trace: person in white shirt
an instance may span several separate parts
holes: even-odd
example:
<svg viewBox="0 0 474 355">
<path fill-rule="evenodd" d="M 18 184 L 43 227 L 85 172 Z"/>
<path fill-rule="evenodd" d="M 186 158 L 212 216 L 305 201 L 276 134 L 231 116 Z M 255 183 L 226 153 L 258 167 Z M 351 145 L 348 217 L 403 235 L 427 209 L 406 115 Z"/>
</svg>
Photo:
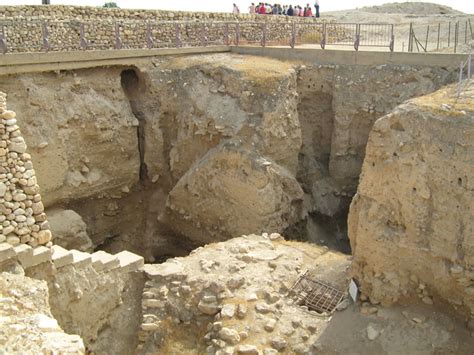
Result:
<svg viewBox="0 0 474 355">
<path fill-rule="evenodd" d="M 236 4 L 234 2 L 233 7 L 233 13 L 236 14 L 240 14 L 240 11 Z"/>
<path fill-rule="evenodd" d="M 250 7 L 249 5 L 249 14 L 255 14 L 256 12 L 255 4 L 253 3 L 252 2 Z"/>
</svg>

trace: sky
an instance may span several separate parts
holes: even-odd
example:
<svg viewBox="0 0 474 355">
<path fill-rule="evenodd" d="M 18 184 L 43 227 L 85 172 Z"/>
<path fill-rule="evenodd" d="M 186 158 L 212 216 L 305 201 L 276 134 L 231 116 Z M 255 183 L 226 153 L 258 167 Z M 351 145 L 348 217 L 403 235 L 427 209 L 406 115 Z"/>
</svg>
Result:
<svg viewBox="0 0 474 355">
<path fill-rule="evenodd" d="M 256 2 L 256 0 L 189 0 L 114 0 L 120 8 L 129 8 L 174 10 L 197 11 L 231 12 L 232 7 L 232 3 L 236 2 L 242 12 L 246 12 L 251 1 Z M 389 2 L 396 2 L 389 0 L 320 0 L 320 7 L 322 12 L 327 11 L 342 10 L 366 6 L 379 5 Z M 446 5 L 458 10 L 468 13 L 474 14 L 474 0 L 431 0 L 430 2 Z M 106 2 L 113 0 L 50 0 L 51 4 L 101 6 Z M 41 0 L 0 0 L 0 5 L 26 5 L 41 4 Z M 282 3 L 305 5 L 309 1 L 312 5 L 312 0 L 270 0 Z"/>
</svg>

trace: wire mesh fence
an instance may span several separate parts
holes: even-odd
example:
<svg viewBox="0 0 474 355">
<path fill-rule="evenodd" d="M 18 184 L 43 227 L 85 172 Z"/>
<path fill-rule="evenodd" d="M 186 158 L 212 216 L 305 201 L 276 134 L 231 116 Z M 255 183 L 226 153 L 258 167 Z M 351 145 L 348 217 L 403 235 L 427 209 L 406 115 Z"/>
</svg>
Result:
<svg viewBox="0 0 474 355">
<path fill-rule="evenodd" d="M 459 97 L 464 89 L 467 85 L 471 79 L 472 73 L 471 74 L 472 64 L 472 52 L 469 52 L 466 61 L 464 61 L 460 63 L 459 72 L 459 81 L 457 87 L 457 97 Z"/>
<path fill-rule="evenodd" d="M 426 25 L 418 25 L 410 23 L 407 52 L 424 52 L 451 51 L 456 53 L 463 49 L 462 46 L 467 47 L 473 38 L 472 24 L 469 18 L 467 20 L 452 22 L 448 22 Z"/>
</svg>

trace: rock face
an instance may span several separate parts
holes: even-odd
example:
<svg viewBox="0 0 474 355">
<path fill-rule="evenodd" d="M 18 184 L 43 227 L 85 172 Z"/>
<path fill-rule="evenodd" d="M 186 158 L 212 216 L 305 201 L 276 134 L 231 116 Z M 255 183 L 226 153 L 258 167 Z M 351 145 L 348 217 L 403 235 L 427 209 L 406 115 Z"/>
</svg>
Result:
<svg viewBox="0 0 474 355">
<path fill-rule="evenodd" d="M 389 112 L 398 105 L 411 98 L 430 93 L 455 80 L 455 68 L 425 67 L 389 64 L 376 66 L 328 65 L 299 66 L 297 88 L 299 96 L 298 115 L 302 129 L 303 144 L 300 152 L 297 177 L 305 193 L 305 208 L 308 212 L 307 234 L 310 240 L 318 242 L 322 239 L 337 248 L 349 251 L 347 243 L 346 224 L 348 208 L 357 188 L 369 133 L 375 121 Z"/>
<path fill-rule="evenodd" d="M 3 353 L 27 353 L 44 354 L 48 353 L 77 354 L 85 354 L 85 349 L 82 339 L 77 335 L 70 335 L 63 332 L 58 323 L 53 317 L 49 308 L 48 291 L 46 282 L 32 279 L 24 276 L 3 272 L 0 276 L 0 295 L 1 299 L 0 306 L 0 342 Z"/>
<path fill-rule="evenodd" d="M 240 234 L 270 230 L 282 231 L 288 226 L 300 219 L 303 193 L 295 178 L 298 162 L 298 154 L 301 144 L 301 130 L 297 115 L 296 73 L 290 64 L 268 59 L 252 61 L 240 56 L 230 56 L 214 55 L 207 58 L 192 57 L 175 60 L 161 60 L 156 66 L 162 70 L 151 73 L 151 80 L 159 93 L 161 127 L 154 121 L 147 126 L 146 153 L 145 160 L 150 176 L 158 174 L 173 185 L 169 193 L 166 212 L 161 220 L 176 233 L 203 242 L 228 239 Z M 164 161 L 169 160 L 169 168 L 160 164 L 160 152 L 155 144 L 159 127 L 163 138 Z M 176 96 L 182 104 L 176 106 Z"/>
<path fill-rule="evenodd" d="M 199 248 L 186 257 L 171 259 L 162 264 L 145 265 L 144 270 L 147 277 L 143 294 L 143 321 L 139 336 L 141 341 L 137 350 L 141 354 L 158 353 L 169 354 L 182 353 L 199 354 L 203 353 L 220 354 L 273 354 L 279 351 L 300 354 L 316 352 L 315 344 L 328 325 L 327 317 L 310 312 L 295 304 L 287 294 L 288 289 L 305 269 L 311 269 L 316 265 L 325 265 L 314 269 L 314 276 L 341 289 L 347 286 L 346 270 L 350 263 L 348 256 L 328 251 L 328 248 L 297 242 L 286 242 L 277 232 L 270 235 L 248 235 Z"/>
<path fill-rule="evenodd" d="M 8 92 L 10 104 L 17 111 L 45 197 L 44 202 L 47 209 L 66 209 L 76 211 L 82 218 L 94 247 L 101 245 L 113 252 L 125 249 L 146 255 L 151 259 L 186 254 L 198 244 L 231 238 L 241 234 L 272 230 L 314 241 L 324 240 L 338 249 L 349 251 L 346 229 L 346 216 L 351 199 L 356 190 L 369 131 L 376 120 L 409 98 L 433 91 L 454 79 L 452 68 L 401 66 L 309 65 L 226 53 L 137 60 L 136 66 L 75 70 L 56 73 L 23 74 L 0 77 L 0 88 Z M 293 231 L 284 229 L 304 219 Z"/>
<path fill-rule="evenodd" d="M 361 285 L 362 292 L 369 296 L 372 302 L 394 303 L 404 296 L 417 295 L 427 304 L 433 303 L 432 296 L 438 296 L 446 300 L 459 310 L 466 309 L 474 316 L 474 166 L 472 158 L 474 154 L 474 87 L 471 83 L 461 95 L 459 99 L 455 101 L 455 88 L 448 87 L 431 95 L 408 101 L 386 116 L 377 121 L 370 135 L 358 192 L 352 203 L 349 218 L 349 235 L 354 255 L 354 272 Z"/>
</svg>

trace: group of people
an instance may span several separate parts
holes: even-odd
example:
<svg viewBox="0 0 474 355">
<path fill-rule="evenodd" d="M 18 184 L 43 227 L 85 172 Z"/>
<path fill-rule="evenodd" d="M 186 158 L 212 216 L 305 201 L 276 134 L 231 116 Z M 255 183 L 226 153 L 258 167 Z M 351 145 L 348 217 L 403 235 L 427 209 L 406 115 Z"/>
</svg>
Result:
<svg viewBox="0 0 474 355">
<path fill-rule="evenodd" d="M 315 0 L 314 6 L 315 12 L 313 15 L 312 7 L 308 4 L 304 7 L 297 5 L 284 5 L 276 4 L 272 5 L 268 3 L 264 3 L 260 2 L 257 6 L 253 2 L 248 9 L 250 14 L 273 15 L 297 16 L 304 17 L 320 17 L 319 4 L 319 0 Z M 241 13 L 238 7 L 234 2 L 233 7 L 233 13 L 237 14 Z"/>
</svg>

